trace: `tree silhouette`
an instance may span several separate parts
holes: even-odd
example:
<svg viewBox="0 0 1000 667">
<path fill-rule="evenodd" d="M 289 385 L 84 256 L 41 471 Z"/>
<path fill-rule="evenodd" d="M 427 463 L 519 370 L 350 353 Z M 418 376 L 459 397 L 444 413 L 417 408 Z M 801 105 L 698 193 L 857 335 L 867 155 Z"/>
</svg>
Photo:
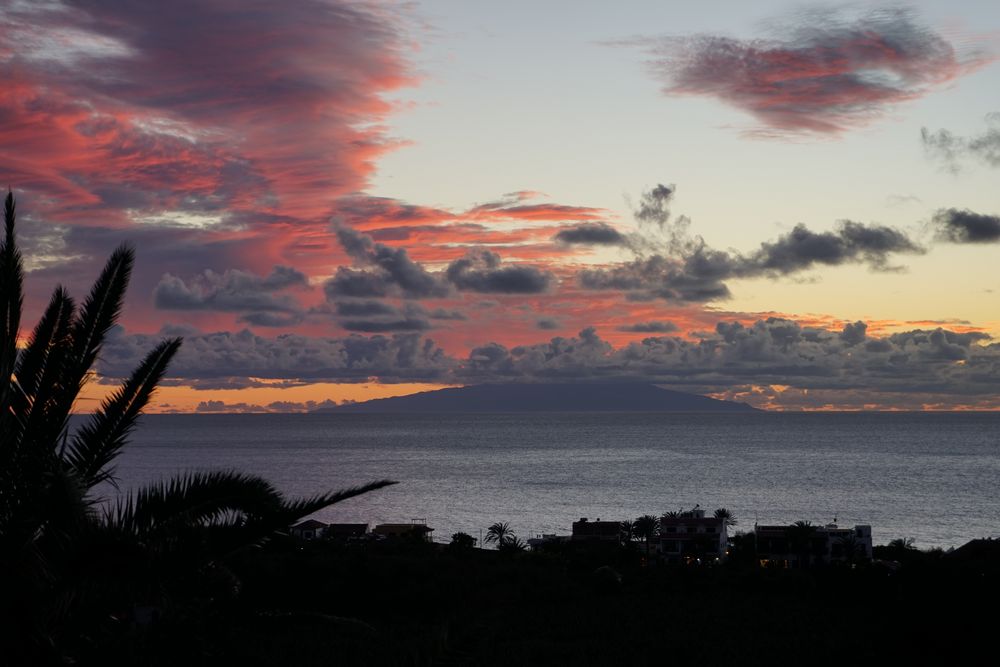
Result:
<svg viewBox="0 0 1000 667">
<path fill-rule="evenodd" d="M 621 544 L 626 546 L 631 544 L 635 538 L 634 522 L 631 520 L 625 520 L 620 523 L 619 532 L 619 539 Z"/>
<path fill-rule="evenodd" d="M 808 567 L 812 550 L 812 541 L 817 532 L 818 528 L 809 521 L 804 521 L 800 520 L 795 522 L 789 527 L 787 532 L 790 548 L 799 556 L 799 568 Z"/>
<path fill-rule="evenodd" d="M 839 539 L 839 544 L 842 550 L 845 561 L 850 564 L 855 563 L 861 555 L 862 550 L 862 546 L 856 536 L 852 532 L 841 536 Z"/>
<path fill-rule="evenodd" d="M 72 435 L 69 429 L 70 414 L 112 327 L 119 318 L 134 261 L 134 250 L 122 245 L 112 253 L 87 298 L 79 305 L 59 286 L 23 349 L 18 347 L 23 295 L 23 261 L 16 240 L 16 204 L 10 192 L 4 204 L 4 234 L 0 248 L 0 561 L 5 580 L 0 602 L 0 655 L 19 656 L 32 663 L 75 662 L 72 654 L 82 641 L 97 644 L 103 637 L 128 631 L 135 605 L 158 606 L 168 598 L 175 608 L 181 599 L 178 586 L 221 569 L 227 556 L 287 528 L 293 522 L 331 504 L 395 483 L 384 480 L 349 489 L 289 500 L 262 478 L 231 471 L 191 473 L 124 495 L 101 509 L 96 487 L 103 482 L 116 484 L 114 464 L 182 341 L 172 337 L 157 344 L 130 375 Z"/>
<path fill-rule="evenodd" d="M 496 544 L 497 549 L 501 549 L 507 541 L 516 538 L 508 522 L 494 522 L 488 529 L 485 539 L 485 543 Z"/>
<path fill-rule="evenodd" d="M 903 538 L 897 538 L 890 541 L 887 546 L 890 548 L 901 552 L 912 551 L 916 550 L 914 538 L 905 537 Z"/>
<path fill-rule="evenodd" d="M 450 545 L 456 548 L 465 549 L 470 549 L 476 546 L 476 538 L 475 538 L 468 534 L 463 532 L 457 532 L 452 535 Z"/>
<path fill-rule="evenodd" d="M 497 550 L 507 552 L 524 552 L 527 548 L 527 543 L 515 536 L 511 535 L 498 544 Z"/>
<path fill-rule="evenodd" d="M 714 518 L 722 520 L 723 524 L 728 528 L 735 527 L 738 523 L 738 522 L 734 515 L 727 508 L 720 508 L 715 510 L 714 514 Z"/>
<path fill-rule="evenodd" d="M 633 529 L 636 536 L 644 541 L 647 559 L 650 553 L 650 541 L 659 534 L 659 518 L 653 515 L 644 515 L 637 518 L 633 523 Z"/>
</svg>

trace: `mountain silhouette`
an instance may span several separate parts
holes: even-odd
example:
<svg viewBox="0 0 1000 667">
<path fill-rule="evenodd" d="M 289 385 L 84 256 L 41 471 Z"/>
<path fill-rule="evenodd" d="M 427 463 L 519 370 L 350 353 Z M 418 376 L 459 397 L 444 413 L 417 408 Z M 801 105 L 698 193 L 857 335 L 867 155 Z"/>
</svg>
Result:
<svg viewBox="0 0 1000 667">
<path fill-rule="evenodd" d="M 379 399 L 322 409 L 323 412 L 374 413 L 424 413 L 583 412 L 753 412 L 758 410 L 746 404 L 664 389 L 650 383 L 618 383 L 596 384 L 547 383 L 543 384 L 484 384 L 438 390 L 397 397 Z"/>
</svg>

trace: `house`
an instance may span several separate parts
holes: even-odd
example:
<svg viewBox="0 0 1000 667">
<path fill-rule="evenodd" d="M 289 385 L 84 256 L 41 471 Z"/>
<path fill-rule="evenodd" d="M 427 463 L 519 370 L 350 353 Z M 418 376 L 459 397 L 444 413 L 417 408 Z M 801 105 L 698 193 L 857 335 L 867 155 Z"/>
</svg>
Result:
<svg viewBox="0 0 1000 667">
<path fill-rule="evenodd" d="M 727 554 L 728 538 L 727 527 L 723 519 L 705 515 L 705 510 L 695 509 L 675 515 L 661 516 L 658 540 L 658 551 L 661 557 L 668 562 L 712 562 L 725 559 Z"/>
<path fill-rule="evenodd" d="M 589 521 L 585 516 L 572 524 L 572 535 L 571 539 L 574 541 L 591 541 L 612 542 L 616 543 L 620 542 L 621 536 L 621 522 L 617 521 L 603 521 L 599 518 L 593 521 Z"/>
<path fill-rule="evenodd" d="M 423 523 L 388 523 L 376 525 L 371 533 L 379 539 L 392 540 L 411 539 L 419 541 L 431 542 L 431 538 L 430 534 L 434 530 Z"/>
<path fill-rule="evenodd" d="M 872 544 L 871 527 L 867 525 L 857 525 L 852 528 L 842 528 L 834 523 L 823 526 L 813 526 L 805 524 L 755 526 L 754 532 L 757 557 L 762 566 L 787 568 L 792 567 L 808 567 L 814 565 L 828 565 L 834 563 L 850 563 L 860 560 L 870 561 L 872 557 Z"/>
<path fill-rule="evenodd" d="M 365 538 L 369 531 L 369 524 L 365 523 L 345 523 L 341 524 L 329 524 L 326 529 L 325 534 L 326 538 L 340 542 L 356 541 Z"/>
<path fill-rule="evenodd" d="M 989 573 L 994 575 L 1000 572 L 1000 538 L 981 538 L 972 540 L 948 553 L 945 557 L 947 562 L 951 565 L 959 568 L 984 574 Z"/>
<path fill-rule="evenodd" d="M 315 520 L 310 519 L 301 522 L 291 527 L 290 532 L 293 536 L 300 539 L 309 540 L 317 539 L 323 537 L 328 526 L 328 524 Z"/>
<path fill-rule="evenodd" d="M 567 542 L 571 539 L 571 536 L 552 534 L 546 534 L 536 534 L 536 536 L 527 540 L 527 544 L 530 549 L 534 551 L 541 550 L 551 545 L 560 544 Z"/>
</svg>

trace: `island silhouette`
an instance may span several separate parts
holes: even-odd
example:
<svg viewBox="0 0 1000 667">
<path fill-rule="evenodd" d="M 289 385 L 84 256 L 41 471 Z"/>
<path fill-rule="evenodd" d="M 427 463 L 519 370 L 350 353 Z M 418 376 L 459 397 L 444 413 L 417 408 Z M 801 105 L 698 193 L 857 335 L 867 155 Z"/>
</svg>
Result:
<svg viewBox="0 0 1000 667">
<path fill-rule="evenodd" d="M 407 413 L 418 412 L 463 413 L 562 412 L 710 412 L 743 413 L 760 411 L 745 403 L 721 400 L 699 395 L 669 390 L 650 383 L 512 383 L 508 384 L 482 384 L 423 392 L 410 395 L 345 404 L 320 410 L 326 412 L 371 413 Z"/>
</svg>

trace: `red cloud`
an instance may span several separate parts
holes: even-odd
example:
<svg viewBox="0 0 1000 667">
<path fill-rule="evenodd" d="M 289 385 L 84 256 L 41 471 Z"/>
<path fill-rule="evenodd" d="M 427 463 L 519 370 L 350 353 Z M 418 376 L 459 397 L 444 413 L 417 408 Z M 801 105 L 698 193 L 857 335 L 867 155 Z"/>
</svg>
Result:
<svg viewBox="0 0 1000 667">
<path fill-rule="evenodd" d="M 394 144 L 379 123 L 393 108 L 382 94 L 413 82 L 404 54 L 404 43 L 392 20 L 348 2 L 305 1 L 278 7 L 270 2 L 185 1 L 155 4 L 108 1 L 72 9 L 26 4 L 7 12 L 0 46 L 5 68 L 0 142 L 20 159 L 3 167 L 22 189 L 59 199 L 50 214 L 79 216 L 82 209 L 99 209 L 105 214 L 145 212 L 279 212 L 284 216 L 306 218 L 323 214 L 336 197 L 363 188 L 373 169 L 373 161 Z"/>
<path fill-rule="evenodd" d="M 851 22 L 829 13 L 797 16 L 797 22 L 782 30 L 782 37 L 769 40 L 744 40 L 711 35 L 679 40 L 671 39 L 643 43 L 657 56 L 651 64 L 657 77 L 664 81 L 667 94 L 711 96 L 751 113 L 765 128 L 762 134 L 802 133 L 834 134 L 867 123 L 884 115 L 894 104 L 918 98 L 991 60 L 981 53 L 963 57 L 940 34 L 918 24 L 908 9 L 875 10 Z"/>
</svg>

